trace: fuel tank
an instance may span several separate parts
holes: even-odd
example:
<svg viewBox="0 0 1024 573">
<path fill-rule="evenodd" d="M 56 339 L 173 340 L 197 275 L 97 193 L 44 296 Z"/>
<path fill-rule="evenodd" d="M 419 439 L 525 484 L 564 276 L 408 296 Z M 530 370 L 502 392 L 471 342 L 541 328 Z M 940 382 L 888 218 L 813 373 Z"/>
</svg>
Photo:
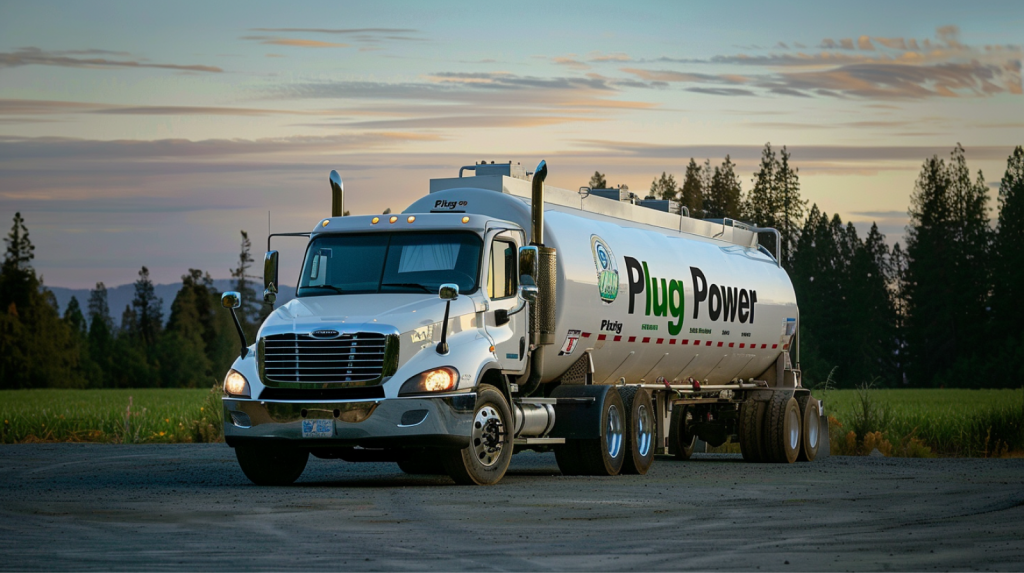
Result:
<svg viewBox="0 0 1024 573">
<path fill-rule="evenodd" d="M 730 226 L 691 219 L 594 196 L 582 197 L 574 192 L 547 187 L 544 206 L 544 244 L 557 250 L 556 342 L 546 350 L 541 381 L 555 381 L 589 350 L 593 361 L 595 384 L 613 384 L 623 377 L 629 382 L 677 382 L 691 378 L 712 384 L 761 375 L 788 348 L 800 318 L 791 279 L 770 254 L 757 246 L 756 235 Z M 469 177 L 432 181 L 430 194 L 412 204 L 404 213 L 457 212 L 501 218 L 529 232 L 530 220 L 529 182 L 507 177 Z"/>
</svg>

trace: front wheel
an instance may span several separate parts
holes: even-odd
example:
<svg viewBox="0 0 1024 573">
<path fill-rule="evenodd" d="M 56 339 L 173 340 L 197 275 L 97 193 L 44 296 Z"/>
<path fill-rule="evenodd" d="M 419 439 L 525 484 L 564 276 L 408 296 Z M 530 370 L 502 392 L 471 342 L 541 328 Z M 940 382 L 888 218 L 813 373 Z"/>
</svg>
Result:
<svg viewBox="0 0 1024 573">
<path fill-rule="evenodd" d="M 459 485 L 491 485 L 499 482 L 506 472 L 513 454 L 512 417 L 509 406 L 502 393 L 492 386 L 483 385 L 478 388 L 470 445 L 460 450 L 449 450 L 443 454 L 443 464 L 448 475 Z"/>
<path fill-rule="evenodd" d="M 238 462 L 243 472 L 254 484 L 264 486 L 280 486 L 289 485 L 296 481 L 308 463 L 309 451 L 275 446 L 240 445 L 234 448 Z"/>
</svg>

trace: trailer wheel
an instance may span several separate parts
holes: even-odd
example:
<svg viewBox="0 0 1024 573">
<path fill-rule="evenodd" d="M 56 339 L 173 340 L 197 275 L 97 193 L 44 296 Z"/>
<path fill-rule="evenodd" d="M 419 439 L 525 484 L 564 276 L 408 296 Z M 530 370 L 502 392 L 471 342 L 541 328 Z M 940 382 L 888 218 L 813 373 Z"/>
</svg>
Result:
<svg viewBox="0 0 1024 573">
<path fill-rule="evenodd" d="M 675 458 L 682 461 L 689 460 L 693 453 L 696 441 L 696 435 L 690 432 L 688 428 L 692 415 L 689 411 L 689 407 L 685 405 L 677 405 L 672 409 L 669 431 L 669 442 L 670 452 L 674 454 Z"/>
<path fill-rule="evenodd" d="M 819 442 L 821 438 L 820 425 L 820 406 L 818 400 L 814 399 L 808 394 L 804 394 L 797 399 L 800 411 L 802 415 L 801 446 L 797 461 L 814 461 L 818 452 Z"/>
<path fill-rule="evenodd" d="M 283 486 L 293 484 L 302 473 L 308 462 L 309 452 L 305 450 L 270 446 L 240 445 L 234 448 L 238 462 L 243 472 L 254 484 L 262 486 Z"/>
<path fill-rule="evenodd" d="M 742 455 L 745 461 L 756 463 L 765 461 L 763 432 L 766 407 L 766 403 L 752 400 L 748 400 L 741 405 L 739 429 L 738 430 Z"/>
<path fill-rule="evenodd" d="M 397 464 L 400 470 L 407 474 L 430 475 L 444 475 L 446 471 L 441 458 L 435 450 L 427 449 L 423 449 L 412 454 L 409 458 L 397 461 Z"/>
<path fill-rule="evenodd" d="M 601 420 L 601 434 L 599 438 L 579 440 L 579 454 L 587 475 L 604 476 L 615 476 L 621 472 L 626 456 L 626 449 L 627 417 L 623 403 L 617 388 L 611 387 L 608 391 L 604 399 Z"/>
<path fill-rule="evenodd" d="M 654 461 L 655 439 L 655 419 L 653 405 L 650 395 L 646 390 L 637 386 L 628 386 L 618 389 L 627 415 L 626 448 L 626 455 L 621 473 L 645 475 Z"/>
<path fill-rule="evenodd" d="M 798 401 L 793 397 L 791 392 L 775 391 L 768 406 L 765 428 L 765 441 L 767 448 L 767 461 L 778 463 L 790 463 L 795 462 L 800 452 L 801 442 L 801 416 Z"/>
<path fill-rule="evenodd" d="M 477 390 L 477 398 L 470 444 L 464 449 L 442 451 L 442 458 L 444 467 L 449 476 L 459 485 L 491 485 L 497 483 L 505 475 L 513 453 L 512 432 L 512 415 L 507 402 L 500 391 L 489 385 L 480 385 Z"/>
</svg>

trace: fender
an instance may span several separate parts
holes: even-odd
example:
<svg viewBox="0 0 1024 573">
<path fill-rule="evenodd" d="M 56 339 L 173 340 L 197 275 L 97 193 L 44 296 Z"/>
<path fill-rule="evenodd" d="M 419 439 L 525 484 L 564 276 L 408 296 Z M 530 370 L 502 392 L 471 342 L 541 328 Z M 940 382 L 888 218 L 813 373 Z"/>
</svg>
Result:
<svg viewBox="0 0 1024 573">
<path fill-rule="evenodd" d="M 596 399 L 592 402 L 577 402 L 558 404 L 554 406 L 556 414 L 556 424 L 548 436 L 554 438 L 577 439 L 593 439 L 601 437 L 602 427 L 602 415 L 604 404 L 609 392 L 618 392 L 614 386 L 606 385 L 561 385 L 553 390 L 550 397 L 555 398 L 572 398 L 591 397 Z"/>
</svg>

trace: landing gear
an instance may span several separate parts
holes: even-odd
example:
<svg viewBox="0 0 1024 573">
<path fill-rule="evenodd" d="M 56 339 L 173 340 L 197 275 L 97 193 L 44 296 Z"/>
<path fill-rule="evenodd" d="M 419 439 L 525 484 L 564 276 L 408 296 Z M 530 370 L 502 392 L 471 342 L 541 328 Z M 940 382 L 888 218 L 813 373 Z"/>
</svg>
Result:
<svg viewBox="0 0 1024 573">
<path fill-rule="evenodd" d="M 496 483 L 505 475 L 513 453 L 512 432 L 512 415 L 508 404 L 501 392 L 489 385 L 481 385 L 478 390 L 470 445 L 460 450 L 450 450 L 442 453 L 442 461 L 447 474 L 460 485 L 491 485 Z"/>
</svg>

